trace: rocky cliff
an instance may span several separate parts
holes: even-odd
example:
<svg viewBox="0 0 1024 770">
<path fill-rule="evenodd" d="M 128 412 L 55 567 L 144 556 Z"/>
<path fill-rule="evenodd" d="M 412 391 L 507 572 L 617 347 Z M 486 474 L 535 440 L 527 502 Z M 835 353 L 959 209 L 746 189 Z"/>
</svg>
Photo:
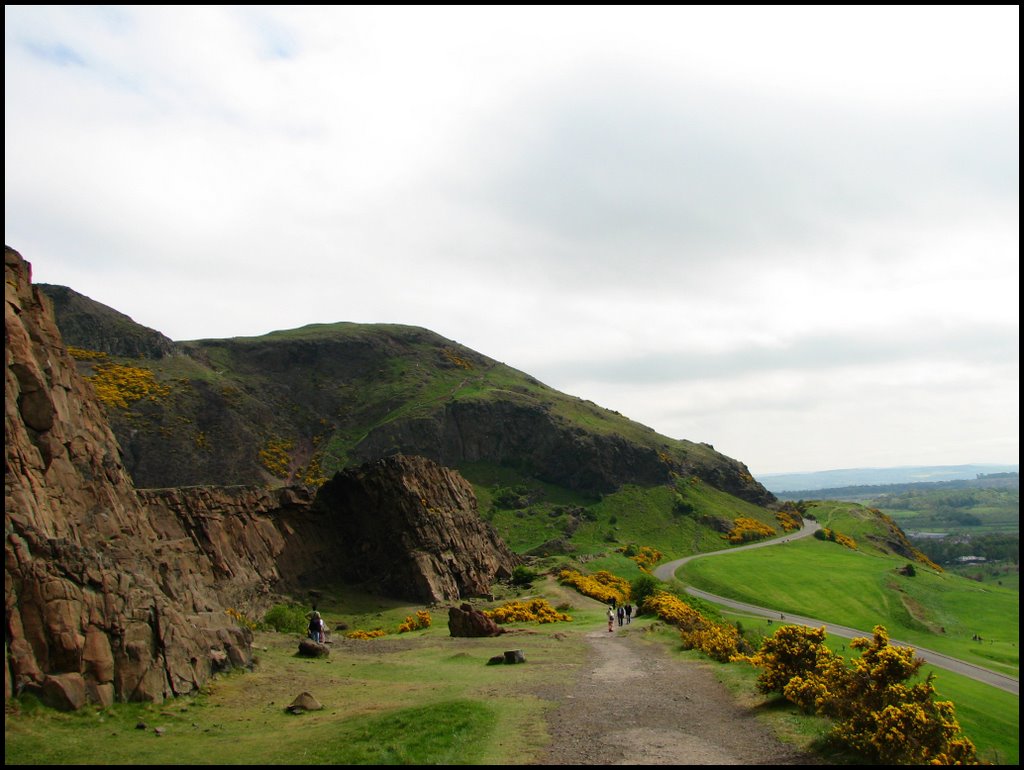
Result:
<svg viewBox="0 0 1024 770">
<path fill-rule="evenodd" d="M 339 472 L 319 490 L 306 523 L 291 519 L 288 526 L 300 533 L 315 533 L 316 539 L 306 536 L 293 538 L 306 545 L 289 560 L 287 553 L 280 561 L 281 569 L 291 582 L 302 584 L 330 578 L 359 583 L 385 594 L 418 602 L 433 603 L 489 594 L 493 581 L 507 578 L 521 561 L 479 515 L 473 488 L 461 475 L 424 457 L 396 455 Z"/>
<path fill-rule="evenodd" d="M 216 670 L 251 664 L 251 631 L 232 617 L 257 617 L 285 589 L 297 590 L 332 577 L 357 579 L 414 599 L 437 601 L 488 592 L 492 580 L 509 572 L 517 560 L 477 515 L 471 486 L 456 473 L 422 458 L 403 458 L 340 475 L 316 501 L 306 487 L 270 489 L 263 486 L 193 487 L 136 490 L 123 464 L 120 449 L 91 386 L 80 377 L 55 324 L 50 301 L 31 284 L 31 266 L 9 247 L 5 254 L 5 698 L 28 689 L 61 709 L 120 700 L 156 701 L 197 690 Z"/>
<path fill-rule="evenodd" d="M 250 663 L 251 632 L 231 621 L 203 565 L 207 556 L 183 526 L 151 512 L 137 494 L 122 463 L 117 444 L 91 388 L 81 380 L 56 328 L 50 306 L 31 284 L 30 266 L 15 251 L 5 248 L 5 696 L 30 688 L 55 705 L 72 709 L 87 701 L 155 700 L 196 690 L 218 667 Z"/>
</svg>

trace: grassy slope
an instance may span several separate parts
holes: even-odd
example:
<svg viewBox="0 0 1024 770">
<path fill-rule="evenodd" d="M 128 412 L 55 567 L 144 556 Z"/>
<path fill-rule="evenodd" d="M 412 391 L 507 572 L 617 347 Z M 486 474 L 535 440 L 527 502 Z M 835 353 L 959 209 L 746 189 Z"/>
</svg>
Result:
<svg viewBox="0 0 1024 770">
<path fill-rule="evenodd" d="M 352 450 L 371 431 L 396 420 L 428 416 L 448 401 L 514 401 L 541 407 L 557 418 L 596 434 L 618 434 L 628 440 L 696 463 L 715 465 L 721 458 L 707 445 L 668 438 L 609 409 L 554 390 L 526 374 L 421 328 L 399 325 L 339 323 L 315 325 L 253 337 L 178 343 L 188 354 L 143 361 L 111 356 L 109 361 L 152 370 L 161 382 L 172 386 L 171 395 L 162 402 L 169 412 L 159 424 L 138 420 L 138 430 L 173 430 L 190 420 L 189 381 L 202 381 L 226 396 L 226 404 L 246 415 L 265 437 L 291 441 L 295 447 L 315 445 L 321 467 L 328 476 L 352 463 Z M 90 363 L 80 363 L 83 374 L 91 373 Z M 177 416 L 175 403 L 184 411 Z"/>
<path fill-rule="evenodd" d="M 592 497 L 530 479 L 512 469 L 484 463 L 460 465 L 459 470 L 474 485 L 481 514 L 490 521 L 513 550 L 525 552 L 553 539 L 564 537 L 571 522 L 570 508 L 584 509 L 577 525 L 571 532 L 571 541 L 577 553 L 596 554 L 630 544 L 652 547 L 667 555 L 676 556 L 728 548 L 728 543 L 708 525 L 707 518 L 731 522 L 740 516 L 754 518 L 772 527 L 781 534 L 773 512 L 726 494 L 696 479 L 676 479 L 675 484 L 647 487 L 627 485 L 615 492 L 599 497 Z M 496 501 L 502 491 L 511 488 L 524 489 L 529 492 L 530 504 L 522 508 L 503 507 Z M 673 511 L 677 494 L 692 506 L 698 514 L 681 516 Z"/>
</svg>

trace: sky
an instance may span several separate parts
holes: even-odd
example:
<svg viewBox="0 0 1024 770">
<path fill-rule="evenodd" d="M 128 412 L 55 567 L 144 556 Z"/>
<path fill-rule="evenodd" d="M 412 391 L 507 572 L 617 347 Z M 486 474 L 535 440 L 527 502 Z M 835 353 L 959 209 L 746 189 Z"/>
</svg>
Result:
<svg viewBox="0 0 1024 770">
<path fill-rule="evenodd" d="M 760 474 L 868 467 L 1019 462 L 1019 6 L 550 6 L 5 6 L 5 243 L 31 262 L 34 282 L 65 285 L 177 340 L 258 335 L 313 323 L 398 323 L 424 327 L 535 377 L 553 388 L 613 409 L 672 438 L 706 442 Z"/>
</svg>

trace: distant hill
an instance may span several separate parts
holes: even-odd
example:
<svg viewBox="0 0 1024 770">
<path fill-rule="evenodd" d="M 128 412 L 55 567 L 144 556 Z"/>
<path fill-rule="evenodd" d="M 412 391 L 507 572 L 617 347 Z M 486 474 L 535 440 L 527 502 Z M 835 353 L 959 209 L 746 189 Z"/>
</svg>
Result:
<svg viewBox="0 0 1024 770">
<path fill-rule="evenodd" d="M 888 468 L 852 468 L 803 473 L 760 474 L 757 479 L 773 494 L 783 496 L 794 491 L 812 491 L 846 487 L 931 482 L 974 479 L 983 474 L 1019 472 L 1019 465 L 970 464 L 946 466 L 908 466 Z"/>
</svg>

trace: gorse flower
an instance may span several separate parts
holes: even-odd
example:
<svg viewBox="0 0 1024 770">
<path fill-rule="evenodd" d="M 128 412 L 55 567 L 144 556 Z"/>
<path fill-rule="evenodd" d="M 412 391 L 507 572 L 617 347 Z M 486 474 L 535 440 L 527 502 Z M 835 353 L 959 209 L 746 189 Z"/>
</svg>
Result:
<svg viewBox="0 0 1024 770">
<path fill-rule="evenodd" d="M 492 610 L 484 610 L 484 614 L 500 624 L 515 622 L 526 622 L 533 621 L 541 623 L 564 622 L 572 622 L 572 617 L 565 613 L 557 611 L 544 599 L 539 598 L 526 601 L 511 601 Z"/>
<path fill-rule="evenodd" d="M 629 581 L 604 570 L 598 571 L 590 575 L 585 575 L 575 570 L 561 570 L 558 579 L 560 583 L 573 586 L 582 594 L 606 603 L 623 604 L 629 597 L 630 586 Z"/>
<path fill-rule="evenodd" d="M 962 734 L 951 702 L 935 701 L 931 675 L 917 685 L 906 684 L 924 664 L 911 647 L 893 647 L 885 627 L 876 625 L 872 639 L 858 638 L 851 641 L 851 648 L 863 652 L 851 665 L 824 646 L 825 628 L 813 629 L 787 624 L 779 628 L 754 655 L 737 657 L 763 669 L 757 681 L 760 692 L 777 692 L 806 711 L 833 718 L 829 740 L 880 764 L 978 764 L 976 750 L 972 742 Z"/>
</svg>

